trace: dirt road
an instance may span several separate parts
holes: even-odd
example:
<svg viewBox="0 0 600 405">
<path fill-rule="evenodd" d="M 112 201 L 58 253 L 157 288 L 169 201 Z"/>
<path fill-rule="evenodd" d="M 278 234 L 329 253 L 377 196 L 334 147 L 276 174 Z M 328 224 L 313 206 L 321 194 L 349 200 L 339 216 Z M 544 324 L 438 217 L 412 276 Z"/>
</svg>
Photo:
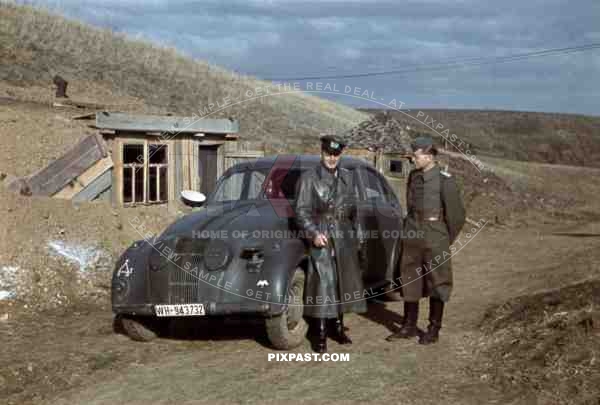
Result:
<svg viewBox="0 0 600 405">
<path fill-rule="evenodd" d="M 110 308 L 83 308 L 77 313 L 53 314 L 11 318 L 3 322 L 0 337 L 4 344 L 0 362 L 2 389 L 0 399 L 9 403 L 62 403 L 66 404 L 161 403 L 193 401 L 252 402 L 300 400 L 322 400 L 327 402 L 378 401 L 408 403 L 531 403 L 534 394 L 521 387 L 515 392 L 497 391 L 485 375 L 479 375 L 473 366 L 482 361 L 477 351 L 484 337 L 478 326 L 487 306 L 535 290 L 566 284 L 598 275 L 597 239 L 550 235 L 552 230 L 504 230 L 489 227 L 469 243 L 455 259 L 455 294 L 449 307 L 440 343 L 429 347 L 418 346 L 415 341 L 388 343 L 384 339 L 400 322 L 401 303 L 373 302 L 367 314 L 350 316 L 348 322 L 354 342 L 353 346 L 339 346 L 331 341 L 330 352 L 350 354 L 350 362 L 268 362 L 267 355 L 272 352 L 259 324 L 233 321 L 207 323 L 194 330 L 174 331 L 175 337 L 144 344 L 130 341 L 127 337 L 112 333 Z M 426 326 L 427 307 L 422 309 L 420 326 Z M 295 352 L 311 352 L 307 342 Z"/>
</svg>

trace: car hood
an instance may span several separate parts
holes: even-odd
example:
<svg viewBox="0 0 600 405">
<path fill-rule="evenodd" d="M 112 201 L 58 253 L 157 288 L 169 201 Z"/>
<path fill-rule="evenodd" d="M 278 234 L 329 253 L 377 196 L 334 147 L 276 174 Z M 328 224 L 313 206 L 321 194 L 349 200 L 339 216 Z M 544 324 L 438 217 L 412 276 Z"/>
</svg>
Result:
<svg viewBox="0 0 600 405">
<path fill-rule="evenodd" d="M 166 239 L 176 236 L 193 236 L 199 232 L 206 231 L 226 233 L 228 237 L 232 237 L 234 233 L 246 231 L 253 232 L 263 230 L 287 227 L 293 216 L 290 204 L 287 200 L 278 201 L 268 200 L 253 200 L 251 201 L 239 201 L 228 203 L 209 205 L 176 221 L 163 232 L 160 239 Z"/>
</svg>

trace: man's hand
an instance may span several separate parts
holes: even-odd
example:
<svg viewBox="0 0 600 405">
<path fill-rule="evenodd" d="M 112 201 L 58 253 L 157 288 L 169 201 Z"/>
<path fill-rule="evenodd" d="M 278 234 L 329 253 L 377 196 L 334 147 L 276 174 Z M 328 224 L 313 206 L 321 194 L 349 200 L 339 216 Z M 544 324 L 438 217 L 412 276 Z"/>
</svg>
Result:
<svg viewBox="0 0 600 405">
<path fill-rule="evenodd" d="M 319 248 L 321 248 L 327 245 L 328 243 L 327 237 L 323 233 L 317 232 L 313 239 L 313 245 Z"/>
</svg>

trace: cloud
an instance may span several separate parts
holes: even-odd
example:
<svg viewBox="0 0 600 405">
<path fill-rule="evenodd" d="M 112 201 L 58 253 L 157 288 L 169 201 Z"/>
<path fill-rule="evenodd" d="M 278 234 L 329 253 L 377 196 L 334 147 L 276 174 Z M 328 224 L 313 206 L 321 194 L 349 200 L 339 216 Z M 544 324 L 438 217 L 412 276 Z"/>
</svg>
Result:
<svg viewBox="0 0 600 405">
<path fill-rule="evenodd" d="M 507 0 L 500 2 L 429 0 L 425 1 L 371 0 L 228 0 L 183 1 L 87 0 L 37 0 L 48 7 L 59 6 L 62 13 L 98 25 L 176 46 L 188 54 L 231 69 L 265 78 L 341 74 L 417 67 L 417 72 L 405 75 L 345 80 L 348 85 L 372 89 L 386 98 L 403 98 L 420 106 L 436 105 L 443 98 L 446 107 L 467 106 L 475 108 L 510 108 L 518 105 L 525 109 L 557 110 L 556 98 L 571 100 L 559 105 L 565 111 L 597 114 L 595 105 L 600 104 L 600 97 L 591 90 L 598 87 L 600 65 L 595 53 L 554 56 L 491 66 L 470 67 L 433 72 L 419 72 L 418 67 L 464 58 L 482 57 L 487 58 L 600 41 L 597 23 L 600 19 L 600 2 L 593 0 L 570 2 L 566 0 Z"/>
<path fill-rule="evenodd" d="M 361 50 L 356 48 L 343 48 L 340 53 L 339 51 L 341 57 L 345 59 L 355 60 L 360 58 L 362 54 Z"/>
<path fill-rule="evenodd" d="M 327 18 L 315 18 L 307 20 L 314 29 L 324 33 L 339 32 L 346 28 L 346 23 L 342 19 L 338 18 L 329 17 Z"/>
</svg>

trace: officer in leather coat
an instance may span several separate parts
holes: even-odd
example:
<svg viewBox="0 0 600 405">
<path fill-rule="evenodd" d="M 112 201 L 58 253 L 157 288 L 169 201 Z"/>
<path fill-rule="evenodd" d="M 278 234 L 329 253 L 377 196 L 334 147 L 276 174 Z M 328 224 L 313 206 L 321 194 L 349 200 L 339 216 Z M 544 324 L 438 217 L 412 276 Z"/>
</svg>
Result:
<svg viewBox="0 0 600 405">
<path fill-rule="evenodd" d="M 388 337 L 387 341 L 416 337 L 418 333 L 417 324 L 419 308 L 419 300 L 423 297 L 429 297 L 429 325 L 427 330 L 420 338 L 419 343 L 424 344 L 436 343 L 442 324 L 444 305 L 450 298 L 453 279 L 450 258 L 455 249 L 450 247 L 457 237 L 465 222 L 465 210 L 456 182 L 450 174 L 440 169 L 435 162 L 434 157 L 437 152 L 430 137 L 417 137 L 412 145 L 415 168 L 409 175 L 407 190 L 407 204 L 408 212 L 403 228 L 410 234 L 419 235 L 414 238 L 404 238 L 402 242 L 402 254 L 400 262 L 401 288 L 404 301 L 404 315 L 402 327 L 399 331 Z"/>
<path fill-rule="evenodd" d="M 297 223 L 305 234 L 310 253 L 310 265 L 306 275 L 304 315 L 313 319 L 311 338 L 314 351 L 325 352 L 327 348 L 326 340 L 328 335 L 342 344 L 352 344 L 343 323 L 343 312 L 365 312 L 367 308 L 364 300 L 355 298 L 355 292 L 363 292 L 363 285 L 358 260 L 358 242 L 357 233 L 360 227 L 356 218 L 356 206 L 357 192 L 355 188 L 353 175 L 350 171 L 339 166 L 340 156 L 345 146 L 342 140 L 335 136 L 327 135 L 321 138 L 321 163 L 313 169 L 307 171 L 302 175 L 298 185 L 296 208 Z"/>
</svg>

